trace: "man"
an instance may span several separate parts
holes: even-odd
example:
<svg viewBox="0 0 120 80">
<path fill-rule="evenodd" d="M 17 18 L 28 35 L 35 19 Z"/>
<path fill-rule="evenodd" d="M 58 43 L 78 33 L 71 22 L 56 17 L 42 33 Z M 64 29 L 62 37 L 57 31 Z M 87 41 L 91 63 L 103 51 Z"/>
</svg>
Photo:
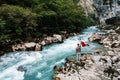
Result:
<svg viewBox="0 0 120 80">
<path fill-rule="evenodd" d="M 76 51 L 76 60 L 79 61 L 80 61 L 80 59 L 81 53 L 80 55 L 81 49 L 81 45 L 79 44 L 77 44 Z"/>
</svg>

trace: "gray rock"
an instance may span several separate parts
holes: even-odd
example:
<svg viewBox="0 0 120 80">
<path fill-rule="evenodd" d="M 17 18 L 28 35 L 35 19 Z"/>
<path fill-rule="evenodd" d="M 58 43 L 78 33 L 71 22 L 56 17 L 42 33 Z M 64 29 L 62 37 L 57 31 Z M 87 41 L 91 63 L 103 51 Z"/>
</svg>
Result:
<svg viewBox="0 0 120 80">
<path fill-rule="evenodd" d="M 114 52 L 112 51 L 107 51 L 108 53 L 108 55 L 114 55 Z"/>
<path fill-rule="evenodd" d="M 22 72 L 26 71 L 23 66 L 19 66 L 17 69 L 17 70 Z"/>
</svg>

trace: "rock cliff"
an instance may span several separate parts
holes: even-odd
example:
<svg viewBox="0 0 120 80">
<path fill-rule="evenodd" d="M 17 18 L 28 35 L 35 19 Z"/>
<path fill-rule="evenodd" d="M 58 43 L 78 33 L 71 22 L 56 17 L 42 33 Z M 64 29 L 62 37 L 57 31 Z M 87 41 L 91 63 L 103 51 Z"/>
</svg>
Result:
<svg viewBox="0 0 120 80">
<path fill-rule="evenodd" d="M 114 21 L 114 18 L 116 23 L 117 22 L 118 24 L 119 19 L 118 19 L 120 16 L 120 0 L 80 0 L 78 4 L 79 6 L 80 4 L 83 8 L 86 15 L 87 16 L 89 16 L 89 14 L 95 14 L 96 19 L 99 21 L 100 25 L 105 25 L 107 24 L 105 23 L 110 24 L 109 22 L 112 22 L 112 24 L 116 24 L 112 21 Z M 116 19 L 113 17 L 117 17 L 117 19 Z"/>
</svg>

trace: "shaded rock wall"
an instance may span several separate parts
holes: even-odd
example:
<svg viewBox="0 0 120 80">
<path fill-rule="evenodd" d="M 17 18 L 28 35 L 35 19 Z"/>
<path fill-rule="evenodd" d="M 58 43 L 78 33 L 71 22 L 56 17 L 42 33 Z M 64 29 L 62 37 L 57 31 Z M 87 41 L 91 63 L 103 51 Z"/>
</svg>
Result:
<svg viewBox="0 0 120 80">
<path fill-rule="evenodd" d="M 86 15 L 87 16 L 89 16 L 89 14 L 94 14 L 95 12 L 95 8 L 93 6 L 93 0 L 80 0 L 78 4 L 79 6 L 80 4 L 83 8 Z"/>
<path fill-rule="evenodd" d="M 106 25 L 105 21 L 110 18 L 115 17 L 116 17 L 120 16 L 120 7 L 119 3 L 120 1 L 118 0 L 94 0 L 93 3 L 94 8 L 95 7 L 97 14 L 97 18 L 99 19 L 99 23 L 102 25 Z M 107 24 L 108 24 L 108 23 L 107 22 Z"/>
</svg>

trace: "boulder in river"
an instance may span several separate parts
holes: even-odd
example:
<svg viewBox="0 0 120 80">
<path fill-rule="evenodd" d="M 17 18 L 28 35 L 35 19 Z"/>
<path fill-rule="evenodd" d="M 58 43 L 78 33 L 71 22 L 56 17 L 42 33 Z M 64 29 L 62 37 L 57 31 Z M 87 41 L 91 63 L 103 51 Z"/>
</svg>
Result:
<svg viewBox="0 0 120 80">
<path fill-rule="evenodd" d="M 17 70 L 22 72 L 25 71 L 26 71 L 23 66 L 19 66 L 17 69 Z"/>
</svg>

